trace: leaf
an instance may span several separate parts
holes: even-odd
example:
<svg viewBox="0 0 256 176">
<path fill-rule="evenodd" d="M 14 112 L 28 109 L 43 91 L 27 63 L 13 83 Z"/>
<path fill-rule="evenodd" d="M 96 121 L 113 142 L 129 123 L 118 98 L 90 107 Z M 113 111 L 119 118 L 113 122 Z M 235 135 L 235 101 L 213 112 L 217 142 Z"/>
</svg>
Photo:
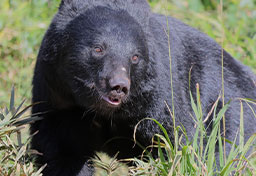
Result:
<svg viewBox="0 0 256 176">
<path fill-rule="evenodd" d="M 16 115 L 26 100 L 25 98 L 18 107 L 13 115 L 14 117 Z"/>
<path fill-rule="evenodd" d="M 240 131 L 239 135 L 240 133 L 239 142 L 240 149 L 242 152 L 244 145 L 244 120 L 243 113 L 244 115 L 243 108 L 243 104 L 241 100 L 240 105 Z"/>
<path fill-rule="evenodd" d="M 11 112 L 14 108 L 14 103 L 15 93 L 14 86 L 12 86 L 11 94 L 10 103 L 10 108 L 9 106 L 10 110 Z"/>
<path fill-rule="evenodd" d="M 241 154 L 238 165 L 237 166 L 238 169 L 242 163 L 242 158 L 244 158 L 246 153 L 247 153 L 252 146 L 252 145 L 255 141 L 256 137 L 256 134 L 255 134 L 251 136 L 248 140 L 244 146 L 244 147 Z"/>
<path fill-rule="evenodd" d="M 232 160 L 227 163 L 229 164 L 226 164 L 226 165 L 223 169 L 220 174 L 222 176 L 229 173 L 228 170 L 229 170 L 231 165 L 234 161 L 235 160 Z"/>
<path fill-rule="evenodd" d="M 4 119 L 4 115 L 0 113 L 0 120 L 3 120 Z"/>
<path fill-rule="evenodd" d="M 34 116 L 35 117 L 31 117 L 17 121 L 12 125 L 18 126 L 25 125 L 25 124 L 29 124 L 42 119 L 42 117 Z"/>
<path fill-rule="evenodd" d="M 9 111 L 7 107 L 6 106 L 4 112 L 6 115 L 10 112 Z"/>
<path fill-rule="evenodd" d="M 32 174 L 31 176 L 41 176 L 42 174 L 40 173 L 44 170 L 43 169 L 48 165 L 46 164 L 42 166 L 37 172 Z"/>
<path fill-rule="evenodd" d="M 26 107 L 20 112 L 16 115 L 12 117 L 12 119 L 16 119 L 23 115 L 28 109 L 29 111 L 29 108 L 33 107 L 33 106 L 38 104 L 42 102 L 36 102 L 38 103 L 34 103 Z"/>
<path fill-rule="evenodd" d="M 166 161 L 163 153 L 162 150 L 160 143 L 159 137 L 157 138 L 158 142 L 158 151 L 161 162 L 164 163 L 166 163 Z M 165 174 L 166 175 L 167 175 L 168 169 L 168 167 L 164 164 L 163 165 L 164 170 L 163 168 L 163 170 Z"/>
</svg>

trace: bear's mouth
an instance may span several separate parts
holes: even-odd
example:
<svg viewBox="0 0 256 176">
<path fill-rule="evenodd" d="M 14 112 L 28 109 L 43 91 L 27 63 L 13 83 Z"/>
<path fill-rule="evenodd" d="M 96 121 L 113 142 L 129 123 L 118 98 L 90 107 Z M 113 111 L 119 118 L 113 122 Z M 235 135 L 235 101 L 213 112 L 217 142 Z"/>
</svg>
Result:
<svg viewBox="0 0 256 176">
<path fill-rule="evenodd" d="M 117 98 L 114 98 L 110 96 L 102 96 L 102 99 L 107 102 L 110 106 L 115 107 L 116 107 L 120 106 L 121 102 L 121 99 Z"/>
</svg>

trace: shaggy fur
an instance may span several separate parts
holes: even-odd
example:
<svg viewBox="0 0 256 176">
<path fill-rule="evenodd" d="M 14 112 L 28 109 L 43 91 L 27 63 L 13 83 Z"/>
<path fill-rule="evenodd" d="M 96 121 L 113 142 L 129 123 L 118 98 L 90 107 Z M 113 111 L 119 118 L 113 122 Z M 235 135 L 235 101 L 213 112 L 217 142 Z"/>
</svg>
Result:
<svg viewBox="0 0 256 176">
<path fill-rule="evenodd" d="M 194 123 L 190 116 L 193 112 L 190 104 L 189 85 L 189 72 L 191 68 L 191 91 L 195 98 L 196 84 L 200 85 L 201 99 L 205 117 L 220 94 L 221 88 L 221 47 L 209 37 L 195 29 L 171 17 L 167 17 L 151 12 L 147 0 L 63 0 L 58 11 L 45 35 L 39 52 L 33 79 L 33 103 L 41 102 L 32 109 L 33 114 L 38 113 L 43 119 L 31 125 L 31 133 L 39 132 L 33 136 L 31 147 L 44 155 L 35 157 L 38 166 L 48 163 L 43 172 L 45 176 L 66 176 L 79 175 L 88 176 L 93 174 L 93 169 L 89 164 L 89 159 L 98 151 L 103 151 L 112 156 L 119 151 L 119 158 L 135 157 L 141 154 L 142 149 L 133 143 L 132 136 L 135 125 L 144 118 L 151 117 L 156 119 L 165 126 L 172 141 L 172 121 L 165 102 L 170 106 L 172 104 L 168 39 L 169 33 L 171 51 L 175 113 L 176 125 L 184 125 L 190 140 L 195 132 Z M 233 140 L 239 127 L 240 105 L 236 97 L 256 99 L 255 75 L 247 68 L 224 51 L 225 103 L 232 99 L 231 105 L 226 114 L 226 136 L 229 140 Z M 150 145 L 152 137 L 155 133 L 160 133 L 159 128 L 151 121 L 144 120 L 137 128 L 136 137 L 137 141 L 144 146 Z M 256 131 L 256 119 L 248 107 L 244 107 L 245 140 Z M 111 80 L 117 77 L 120 85 L 125 79 L 124 88 L 120 91 L 111 89 Z M 116 96 L 121 105 L 111 106 L 105 101 L 107 96 Z M 137 56 L 139 60 L 132 60 L 133 56 Z M 211 124 L 211 116 L 206 125 Z M 98 51 L 99 46 L 103 51 Z"/>
</svg>

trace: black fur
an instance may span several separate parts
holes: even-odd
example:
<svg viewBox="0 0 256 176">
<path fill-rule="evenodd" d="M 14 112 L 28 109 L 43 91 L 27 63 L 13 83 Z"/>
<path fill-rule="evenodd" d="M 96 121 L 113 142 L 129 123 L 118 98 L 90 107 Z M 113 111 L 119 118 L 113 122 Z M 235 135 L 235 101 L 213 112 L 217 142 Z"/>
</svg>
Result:
<svg viewBox="0 0 256 176">
<path fill-rule="evenodd" d="M 37 157 L 36 162 L 39 166 L 47 163 L 47 167 L 43 172 L 45 176 L 86 175 L 92 175 L 93 171 L 88 160 L 97 151 L 103 151 L 113 155 L 120 151 L 118 158 L 124 158 L 138 156 L 143 151 L 137 146 L 133 147 L 134 143 L 132 137 L 135 125 L 142 119 L 146 117 L 151 117 L 156 119 L 165 126 L 172 140 L 172 120 L 165 103 L 171 106 L 172 102 L 170 77 L 168 39 L 168 30 L 170 39 L 176 124 L 185 126 L 189 138 L 192 139 L 195 130 L 193 121 L 190 116 L 193 112 L 190 104 L 189 87 L 189 72 L 192 66 L 191 79 L 191 89 L 194 96 L 196 84 L 200 85 L 202 105 L 206 115 L 213 104 L 219 96 L 221 89 L 221 47 L 209 37 L 173 18 L 155 14 L 151 11 L 146 0 L 63 0 L 57 13 L 44 37 L 39 53 L 33 79 L 33 102 L 42 102 L 33 107 L 32 113 L 39 113 L 44 119 L 31 125 L 31 133 L 39 131 L 32 139 L 32 148 L 44 154 Z M 226 138 L 233 140 L 239 127 L 240 105 L 236 97 L 256 99 L 255 77 L 248 68 L 244 66 L 224 51 L 225 101 L 233 100 L 229 109 L 226 114 Z M 110 86 L 110 81 L 114 76 L 131 81 L 126 84 L 125 96 L 117 97 L 122 101 L 121 105 L 112 107 L 103 98 L 107 96 L 116 96 L 118 91 L 113 91 Z M 152 136 L 156 133 L 160 133 L 159 128 L 151 121 L 143 121 L 138 127 L 135 138 L 144 146 L 150 145 Z M 256 119 L 248 107 L 244 107 L 245 140 L 256 131 Z M 94 47 L 99 45 L 104 48 L 101 53 L 96 53 Z M 139 63 L 133 63 L 131 59 L 135 55 L 139 57 Z M 120 69 L 127 70 L 121 74 Z"/>
</svg>

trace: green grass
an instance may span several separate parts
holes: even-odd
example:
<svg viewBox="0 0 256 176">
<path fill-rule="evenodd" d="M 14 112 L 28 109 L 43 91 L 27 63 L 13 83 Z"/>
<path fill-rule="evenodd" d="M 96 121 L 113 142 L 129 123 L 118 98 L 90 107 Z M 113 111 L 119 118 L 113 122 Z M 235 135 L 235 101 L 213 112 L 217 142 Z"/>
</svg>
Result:
<svg viewBox="0 0 256 176">
<path fill-rule="evenodd" d="M 22 175 L 41 176 L 40 172 L 45 166 L 37 170 L 33 165 L 29 158 L 29 154 L 33 152 L 29 147 L 30 138 L 28 135 L 24 134 L 23 130 L 27 128 L 28 124 L 40 119 L 39 117 L 27 115 L 27 113 L 32 105 L 24 106 L 25 100 L 21 102 L 18 106 L 15 106 L 15 93 L 14 88 L 12 88 L 9 106 L 2 109 L 0 107 L 0 175 L 8 176 L 14 175 L 18 175 L 16 176 Z"/>
<path fill-rule="evenodd" d="M 16 0 L 1 0 L 0 3 L 0 74 L 0 107 L 7 104 L 10 90 L 12 85 L 14 84 L 17 90 L 17 100 L 21 100 L 26 97 L 27 99 L 31 99 L 31 82 L 37 54 L 43 35 L 46 30 L 50 20 L 56 11 L 58 6 L 58 1 L 32 0 L 26 0 L 22 1 Z"/>
<path fill-rule="evenodd" d="M 131 175 L 135 176 L 140 175 L 158 175 L 162 176 L 177 175 L 207 175 L 212 176 L 214 175 L 227 176 L 231 174 L 236 175 L 246 175 L 253 176 L 256 171 L 256 152 L 248 153 L 249 149 L 256 143 L 256 133 L 245 143 L 243 135 L 244 134 L 243 117 L 243 104 L 252 104 L 256 105 L 256 101 L 249 99 L 241 99 L 240 129 L 237 133 L 237 139 L 239 135 L 239 141 L 229 142 L 232 147 L 226 159 L 224 154 L 224 150 L 222 146 L 223 141 L 220 130 L 220 124 L 224 114 L 229 106 L 229 101 L 217 114 L 216 110 L 220 97 L 215 101 L 209 114 L 213 114 L 212 131 L 210 135 L 207 135 L 204 123 L 203 114 L 204 111 L 201 106 L 199 86 L 197 84 L 197 94 L 195 98 L 190 93 L 191 104 L 193 111 L 192 118 L 195 122 L 196 126 L 196 131 L 193 140 L 189 141 L 185 131 L 179 126 L 174 126 L 174 131 L 175 141 L 172 143 L 165 128 L 156 120 L 152 118 L 147 118 L 142 120 L 153 120 L 160 128 L 163 134 L 155 134 L 152 140 L 152 145 L 147 147 L 147 151 L 142 158 L 129 158 L 122 161 L 129 162 L 133 162 L 135 166 L 128 167 L 116 159 L 107 157 L 107 155 L 100 153 L 93 159 L 96 176 L 106 176 Z M 22 175 L 41 176 L 40 173 L 44 166 L 37 171 L 29 157 L 31 153 L 36 153 L 28 148 L 30 139 L 26 134 L 24 139 L 21 138 L 24 134 L 21 130 L 27 127 L 28 124 L 38 119 L 38 117 L 27 115 L 27 112 L 31 106 L 24 106 L 24 101 L 15 107 L 15 99 L 14 90 L 12 88 L 9 106 L 0 110 L 0 173 L 6 175 Z M 158 148 L 158 158 L 153 158 L 149 155 L 152 147 Z M 218 148 L 220 152 L 216 156 L 215 149 Z M 219 158 L 219 165 L 216 164 L 216 158 Z M 140 124 L 138 123 L 134 131 L 136 134 L 136 129 Z M 185 139 L 186 143 L 181 143 L 182 139 Z"/>
<path fill-rule="evenodd" d="M 125 170 L 127 174 L 135 176 L 140 175 L 157 175 L 161 176 L 180 175 L 185 175 L 192 176 L 197 175 L 218 176 L 241 175 L 253 176 L 256 172 L 256 152 L 252 153 L 248 150 L 256 143 L 256 134 L 254 134 L 245 144 L 243 134 L 244 129 L 243 122 L 243 103 L 249 102 L 256 105 L 256 101 L 243 99 L 241 102 L 240 127 L 240 131 L 238 131 L 236 140 L 232 142 L 228 141 L 231 146 L 231 150 L 225 159 L 223 144 L 223 138 L 221 137 L 220 126 L 222 118 L 229 107 L 229 103 L 225 104 L 223 108 L 217 113 L 216 110 L 220 97 L 217 99 L 212 108 L 211 114 L 213 114 L 212 131 L 210 135 L 207 135 L 204 123 L 203 114 L 200 97 L 199 86 L 197 86 L 197 94 L 195 99 L 191 96 L 191 103 L 194 114 L 192 116 L 196 123 L 196 132 L 192 141 L 188 141 L 186 133 L 180 126 L 174 128 L 174 135 L 176 139 L 174 145 L 169 138 L 167 132 L 163 126 L 157 121 L 155 119 L 149 118 L 143 120 L 152 120 L 162 129 L 162 135 L 156 133 L 153 138 L 152 146 L 148 147 L 148 152 L 150 153 L 151 148 L 154 147 L 158 149 L 158 158 L 153 158 L 149 155 L 144 155 L 143 160 L 135 158 L 127 160 L 129 161 L 133 161 L 136 166 L 129 167 L 128 171 Z M 121 172 L 119 170 L 125 166 L 118 166 L 118 162 L 114 159 L 110 160 L 98 159 L 96 162 L 97 174 L 106 175 L 117 174 Z M 216 148 L 218 148 L 219 152 L 218 154 L 214 153 Z M 187 143 L 181 143 L 183 137 Z M 215 161 L 219 157 L 219 164 Z M 111 167 L 110 163 L 116 167 Z M 239 142 L 237 140 L 239 135 Z"/>
<path fill-rule="evenodd" d="M 256 52 L 256 30 L 255 26 L 256 22 L 256 2 L 250 1 L 251 0 L 246 1 L 230 0 L 225 1 L 223 9 L 224 9 L 223 16 L 221 19 L 220 6 L 219 1 L 215 6 L 217 7 L 207 10 L 204 8 L 192 8 L 194 3 L 197 0 L 181 1 L 164 1 L 153 1 L 153 8 L 155 12 L 163 13 L 169 15 L 173 16 L 194 27 L 204 32 L 214 39 L 220 44 L 223 38 L 224 40 L 223 46 L 234 58 L 241 60 L 245 64 L 251 66 L 256 72 L 256 58 L 255 60 Z M 222 33 L 224 29 L 224 39 Z"/>
</svg>

